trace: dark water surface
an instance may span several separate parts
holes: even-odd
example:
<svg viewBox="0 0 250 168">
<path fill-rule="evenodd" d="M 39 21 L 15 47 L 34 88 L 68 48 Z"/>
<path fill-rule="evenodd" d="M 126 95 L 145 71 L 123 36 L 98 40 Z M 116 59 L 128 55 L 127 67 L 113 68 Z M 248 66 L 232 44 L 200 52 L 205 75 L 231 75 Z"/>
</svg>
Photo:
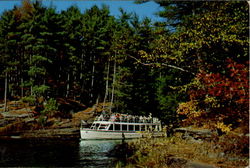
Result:
<svg viewBox="0 0 250 168">
<path fill-rule="evenodd" d="M 115 146 L 123 142 L 120 140 L 104 140 L 100 141 L 94 140 L 83 140 L 53 140 L 29 139 L 31 140 L 17 139 L 11 139 L 9 140 L 0 140 L 0 167 L 8 167 L 10 166 L 19 167 L 80 167 L 92 168 L 101 167 L 105 168 L 110 167 L 115 167 L 116 163 L 119 159 L 115 156 L 111 154 L 111 150 L 113 150 Z"/>
</svg>

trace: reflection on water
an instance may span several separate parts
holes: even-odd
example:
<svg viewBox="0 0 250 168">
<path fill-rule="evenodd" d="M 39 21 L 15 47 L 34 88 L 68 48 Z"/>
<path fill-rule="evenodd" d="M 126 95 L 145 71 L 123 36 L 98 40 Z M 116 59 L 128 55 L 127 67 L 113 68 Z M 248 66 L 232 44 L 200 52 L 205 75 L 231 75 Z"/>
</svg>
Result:
<svg viewBox="0 0 250 168">
<path fill-rule="evenodd" d="M 22 167 L 31 167 L 36 166 L 43 167 L 47 166 L 56 167 L 85 167 L 92 168 L 99 167 L 115 167 L 115 162 L 119 160 L 114 155 L 110 155 L 111 150 L 118 144 L 123 142 L 120 140 L 96 140 L 92 141 L 86 140 L 82 141 L 78 140 L 40 140 L 36 139 L 31 140 L 13 139 L 11 140 L 0 140 L 0 166 L 3 167 L 9 166 Z"/>
<path fill-rule="evenodd" d="M 87 167 L 114 167 L 114 163 L 118 160 L 116 159 L 118 158 L 112 157 L 109 155 L 111 151 L 116 145 L 121 143 L 123 141 L 119 140 L 83 140 L 78 144 L 80 145 L 79 150 L 80 148 L 79 153 L 80 163 L 84 163 L 80 166 Z M 85 163 L 88 163 L 87 166 Z"/>
</svg>

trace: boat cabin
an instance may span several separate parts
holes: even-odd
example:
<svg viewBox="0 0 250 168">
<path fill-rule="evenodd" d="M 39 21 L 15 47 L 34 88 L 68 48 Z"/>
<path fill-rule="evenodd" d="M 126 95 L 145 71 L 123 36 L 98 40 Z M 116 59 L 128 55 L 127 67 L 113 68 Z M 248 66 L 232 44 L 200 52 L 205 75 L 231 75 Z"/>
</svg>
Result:
<svg viewBox="0 0 250 168">
<path fill-rule="evenodd" d="M 148 131 L 152 132 L 151 131 L 155 132 L 162 131 L 160 119 L 149 116 L 149 117 L 136 116 L 121 114 L 117 114 L 107 115 L 103 114 L 99 116 L 98 115 L 90 128 L 90 130 L 94 130 L 113 131 L 132 132 L 137 132 L 137 131 L 141 132 Z"/>
</svg>

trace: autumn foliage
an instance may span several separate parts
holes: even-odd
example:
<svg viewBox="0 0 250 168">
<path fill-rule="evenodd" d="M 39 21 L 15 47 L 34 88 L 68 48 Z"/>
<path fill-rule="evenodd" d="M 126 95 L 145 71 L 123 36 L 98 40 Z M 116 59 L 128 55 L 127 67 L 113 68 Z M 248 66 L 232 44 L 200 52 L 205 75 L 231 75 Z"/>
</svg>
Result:
<svg viewBox="0 0 250 168">
<path fill-rule="evenodd" d="M 249 74 L 248 62 L 246 65 L 237 63 L 231 59 L 227 59 L 226 62 L 227 63 L 226 72 L 222 73 L 208 73 L 203 71 L 198 74 L 197 75 L 194 82 L 190 87 L 189 92 L 190 101 L 185 103 L 181 103 L 178 110 L 178 113 L 187 117 L 183 123 L 188 124 L 204 125 L 221 129 L 223 132 L 227 132 L 237 127 L 241 126 L 245 127 L 244 132 L 248 132 L 249 106 L 249 79 L 248 72 Z"/>
</svg>

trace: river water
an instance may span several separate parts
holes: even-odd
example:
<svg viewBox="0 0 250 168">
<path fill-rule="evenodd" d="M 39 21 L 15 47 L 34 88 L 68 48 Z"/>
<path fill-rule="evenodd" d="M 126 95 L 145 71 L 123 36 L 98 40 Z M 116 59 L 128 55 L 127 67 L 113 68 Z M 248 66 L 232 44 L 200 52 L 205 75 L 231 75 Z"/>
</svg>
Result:
<svg viewBox="0 0 250 168">
<path fill-rule="evenodd" d="M 103 168 L 114 167 L 119 159 L 114 155 L 112 155 L 112 151 L 116 145 L 123 143 L 121 140 L 87 140 L 52 140 L 30 139 L 11 139 L 9 140 L 0 140 L 0 167 L 49 167 L 70 167 Z"/>
</svg>

